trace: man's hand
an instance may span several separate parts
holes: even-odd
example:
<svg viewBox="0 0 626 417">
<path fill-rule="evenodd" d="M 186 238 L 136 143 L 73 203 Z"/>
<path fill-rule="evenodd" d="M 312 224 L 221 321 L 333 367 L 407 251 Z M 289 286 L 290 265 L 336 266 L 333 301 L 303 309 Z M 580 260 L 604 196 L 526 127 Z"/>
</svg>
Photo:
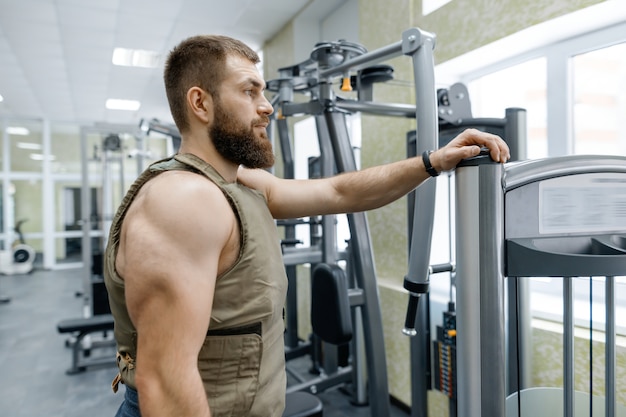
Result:
<svg viewBox="0 0 626 417">
<path fill-rule="evenodd" d="M 474 129 L 467 129 L 461 133 L 445 146 L 431 154 L 430 159 L 432 166 L 439 172 L 451 170 L 456 167 L 461 160 L 479 155 L 482 147 L 488 148 L 490 156 L 495 162 L 505 163 L 510 157 L 510 152 L 508 146 L 499 136 Z"/>
</svg>

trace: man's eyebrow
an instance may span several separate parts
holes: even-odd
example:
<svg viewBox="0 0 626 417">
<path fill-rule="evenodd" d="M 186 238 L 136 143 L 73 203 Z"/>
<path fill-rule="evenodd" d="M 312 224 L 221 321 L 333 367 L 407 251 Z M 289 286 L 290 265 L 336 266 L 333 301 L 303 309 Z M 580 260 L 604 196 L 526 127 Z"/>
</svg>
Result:
<svg viewBox="0 0 626 417">
<path fill-rule="evenodd" d="M 258 81 L 257 79 L 249 78 L 244 82 L 251 84 L 253 87 L 258 88 L 262 90 L 264 90 L 267 88 L 267 84 L 263 81 L 263 82 Z"/>
</svg>

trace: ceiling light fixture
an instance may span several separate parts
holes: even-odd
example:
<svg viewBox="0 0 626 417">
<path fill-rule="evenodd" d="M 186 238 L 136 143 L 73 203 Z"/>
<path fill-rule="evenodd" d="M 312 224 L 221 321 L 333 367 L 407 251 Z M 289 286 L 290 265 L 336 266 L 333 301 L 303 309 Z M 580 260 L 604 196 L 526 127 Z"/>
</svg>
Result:
<svg viewBox="0 0 626 417">
<path fill-rule="evenodd" d="M 55 155 L 50 155 L 47 157 L 41 154 L 30 154 L 30 159 L 37 161 L 42 161 L 44 160 L 53 161 L 56 159 Z"/>
<path fill-rule="evenodd" d="M 119 48 L 114 48 L 112 59 L 112 64 L 120 66 L 127 66 L 149 68 L 156 68 L 158 65 L 160 56 L 157 52 L 146 50 L 130 49 L 117 47 Z"/>
<path fill-rule="evenodd" d="M 42 145 L 37 143 L 27 142 L 17 142 L 16 146 L 21 149 L 34 150 L 40 150 L 42 149 Z"/>
<path fill-rule="evenodd" d="M 136 100 L 112 99 L 107 99 L 105 105 L 107 109 L 116 110 L 137 111 L 140 107 L 141 103 Z"/>
<path fill-rule="evenodd" d="M 17 127 L 13 126 L 13 127 L 10 126 L 6 128 L 6 132 L 11 135 L 19 135 L 24 136 L 29 134 L 30 132 L 27 128 L 23 127 Z"/>
<path fill-rule="evenodd" d="M 0 102 L 2 102 L 4 100 L 2 95 L 0 95 Z"/>
</svg>

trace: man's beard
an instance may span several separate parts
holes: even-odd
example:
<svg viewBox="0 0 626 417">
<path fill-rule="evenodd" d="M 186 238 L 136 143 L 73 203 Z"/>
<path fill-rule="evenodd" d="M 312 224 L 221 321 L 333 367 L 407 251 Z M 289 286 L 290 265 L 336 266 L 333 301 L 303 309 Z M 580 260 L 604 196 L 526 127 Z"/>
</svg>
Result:
<svg viewBox="0 0 626 417">
<path fill-rule="evenodd" d="M 220 102 L 216 100 L 215 105 L 214 119 L 212 124 L 208 129 L 209 136 L 211 137 L 216 149 L 221 156 L 233 163 L 244 166 L 248 168 L 268 168 L 274 165 L 274 156 L 272 146 L 265 132 L 259 135 L 255 134 L 254 127 L 259 124 L 268 122 L 268 117 L 260 117 L 252 121 L 250 126 L 246 126 L 226 112 Z"/>
</svg>

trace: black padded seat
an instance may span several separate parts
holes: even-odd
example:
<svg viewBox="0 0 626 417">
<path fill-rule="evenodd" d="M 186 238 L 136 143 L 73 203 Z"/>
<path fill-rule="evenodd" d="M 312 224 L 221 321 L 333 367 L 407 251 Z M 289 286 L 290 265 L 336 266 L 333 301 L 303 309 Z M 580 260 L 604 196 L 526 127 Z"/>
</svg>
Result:
<svg viewBox="0 0 626 417">
<path fill-rule="evenodd" d="M 336 345 L 344 344 L 352 340 L 353 332 L 347 277 L 345 272 L 339 265 L 333 264 L 320 263 L 314 269 L 312 274 L 311 297 L 311 325 L 314 333 L 324 341 Z"/>
<path fill-rule="evenodd" d="M 57 324 L 58 333 L 63 333 L 78 332 L 87 334 L 93 332 L 109 330 L 113 330 L 114 326 L 114 321 L 112 315 L 108 314 L 104 314 L 100 315 L 95 315 L 87 318 L 83 317 L 82 318 L 66 319 Z"/>
<path fill-rule="evenodd" d="M 88 366 L 115 364 L 115 356 L 108 354 L 101 357 L 91 358 L 91 349 L 101 347 L 114 347 L 115 343 L 114 339 L 96 341 L 92 341 L 89 349 L 83 349 L 82 342 L 85 337 L 96 332 L 106 332 L 114 330 L 114 321 L 112 315 L 108 314 L 103 314 L 90 317 L 85 317 L 63 320 L 57 324 L 57 329 L 59 333 L 75 333 L 75 340 L 65 343 L 72 348 L 72 362 L 71 367 L 65 372 L 70 375 L 85 371 Z"/>
<path fill-rule="evenodd" d="M 315 395 L 305 392 L 298 391 L 286 394 L 286 405 L 283 413 L 283 417 L 323 417 L 323 412 L 322 401 Z"/>
</svg>

